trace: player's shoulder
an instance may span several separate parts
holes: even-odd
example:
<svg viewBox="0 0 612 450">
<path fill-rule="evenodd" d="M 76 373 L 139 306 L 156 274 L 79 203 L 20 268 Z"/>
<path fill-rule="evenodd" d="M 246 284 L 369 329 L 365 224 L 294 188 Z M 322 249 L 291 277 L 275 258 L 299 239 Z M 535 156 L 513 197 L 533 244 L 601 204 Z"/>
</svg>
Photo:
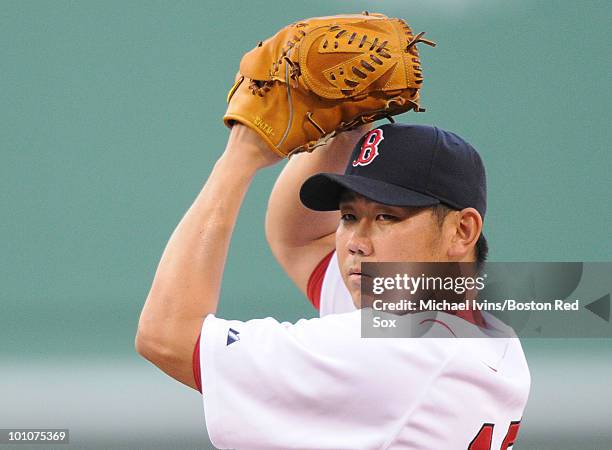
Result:
<svg viewBox="0 0 612 450">
<path fill-rule="evenodd" d="M 368 361 L 372 364 L 387 367 L 393 366 L 399 369 L 404 365 L 412 365 L 417 364 L 422 360 L 424 364 L 432 368 L 441 366 L 458 352 L 460 341 L 449 334 L 447 330 L 436 325 L 432 327 L 421 325 L 423 335 L 427 334 L 429 338 L 419 338 L 399 337 L 392 333 L 386 336 L 370 337 L 365 329 L 369 320 L 369 308 L 341 313 L 329 314 L 319 318 L 307 319 L 302 319 L 287 328 L 288 333 L 294 338 L 300 340 L 310 347 L 312 351 L 319 352 L 324 355 L 346 360 Z M 418 317 L 411 318 L 404 318 L 417 324 L 422 321 Z"/>
</svg>

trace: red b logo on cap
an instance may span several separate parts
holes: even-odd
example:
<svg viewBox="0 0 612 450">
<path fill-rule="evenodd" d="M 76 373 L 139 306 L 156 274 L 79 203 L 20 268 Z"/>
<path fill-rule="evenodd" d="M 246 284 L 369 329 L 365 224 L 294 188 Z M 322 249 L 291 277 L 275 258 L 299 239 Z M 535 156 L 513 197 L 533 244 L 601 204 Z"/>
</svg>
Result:
<svg viewBox="0 0 612 450">
<path fill-rule="evenodd" d="M 362 144 L 360 152 L 358 156 L 352 163 L 352 167 L 361 166 L 365 166 L 369 164 L 379 155 L 378 146 L 380 142 L 384 139 L 383 132 L 381 129 L 374 129 L 367 134 Z"/>
</svg>

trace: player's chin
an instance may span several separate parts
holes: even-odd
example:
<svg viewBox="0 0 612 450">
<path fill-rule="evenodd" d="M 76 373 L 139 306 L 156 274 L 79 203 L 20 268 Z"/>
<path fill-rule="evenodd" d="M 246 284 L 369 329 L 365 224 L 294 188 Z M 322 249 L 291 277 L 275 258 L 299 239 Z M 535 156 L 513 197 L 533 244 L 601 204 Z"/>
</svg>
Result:
<svg viewBox="0 0 612 450">
<path fill-rule="evenodd" d="M 360 300 L 359 295 L 357 296 L 353 295 L 352 298 L 353 303 L 356 308 L 357 309 L 361 309 L 361 298 Z"/>
<path fill-rule="evenodd" d="M 373 298 L 368 296 L 364 296 L 360 291 L 361 290 L 351 291 L 351 295 L 353 303 L 357 309 L 360 309 L 372 306 Z"/>
</svg>

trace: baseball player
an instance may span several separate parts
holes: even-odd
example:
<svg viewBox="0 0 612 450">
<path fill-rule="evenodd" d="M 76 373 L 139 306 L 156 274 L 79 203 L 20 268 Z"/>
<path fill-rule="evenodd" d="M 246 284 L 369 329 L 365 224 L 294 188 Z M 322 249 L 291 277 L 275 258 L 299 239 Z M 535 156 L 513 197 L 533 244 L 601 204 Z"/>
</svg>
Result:
<svg viewBox="0 0 612 450">
<path fill-rule="evenodd" d="M 418 108 L 418 83 L 404 76 L 404 90 L 389 89 L 396 73 L 381 72 L 386 83 L 371 82 L 347 108 L 340 99 L 334 124 L 326 116 L 335 104 L 330 100 L 325 111 L 314 108 L 301 79 L 318 64 L 306 55 L 312 47 L 323 55 L 327 48 L 364 44 L 366 55 L 381 59 L 405 50 L 413 62 L 417 57 L 412 33 L 382 45 L 375 31 L 398 26 L 397 20 L 370 14 L 311 19 L 287 27 L 297 41 L 282 57 L 271 81 L 254 78 L 258 70 L 243 62 L 230 97 L 226 121 L 231 127 L 228 143 L 198 196 L 178 225 L 164 251 L 140 319 L 136 343 L 137 351 L 172 377 L 202 393 L 210 441 L 219 448 L 260 449 L 410 449 L 507 450 L 515 443 L 531 380 L 520 343 L 510 329 L 487 313 L 439 314 L 444 318 L 429 324 L 426 332 L 435 337 L 416 339 L 363 339 L 361 333 L 361 281 L 369 275 L 361 272 L 361 263 L 384 261 L 426 261 L 459 262 L 483 261 L 487 254 L 482 229 L 486 208 L 486 187 L 483 163 L 473 147 L 456 134 L 431 126 L 388 124 L 369 129 L 355 127 L 379 117 Z M 224 264 L 237 213 L 254 175 L 289 154 L 293 155 L 275 184 L 268 207 L 266 233 L 273 252 L 287 274 L 320 312 L 320 318 L 283 324 L 271 318 L 246 321 L 224 320 L 216 316 Z M 349 128 L 343 114 L 355 114 L 355 105 L 369 96 L 386 99 L 388 108 L 360 109 Z M 291 111 L 290 127 L 278 128 L 278 102 Z M 472 337 L 506 336 L 502 338 L 461 339 L 455 331 L 467 326 Z M 275 37 L 253 50 L 270 53 Z M 326 77 L 342 64 L 335 58 L 332 71 L 321 70 Z M 365 80 L 352 70 L 354 80 Z M 297 152 L 316 149 L 310 154 Z"/>
</svg>

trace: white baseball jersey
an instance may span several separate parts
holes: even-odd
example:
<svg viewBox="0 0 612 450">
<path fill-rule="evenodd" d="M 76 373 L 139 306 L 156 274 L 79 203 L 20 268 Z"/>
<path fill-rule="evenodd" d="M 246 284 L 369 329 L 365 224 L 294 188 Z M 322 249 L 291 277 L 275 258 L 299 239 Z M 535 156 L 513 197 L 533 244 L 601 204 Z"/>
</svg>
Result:
<svg viewBox="0 0 612 450">
<path fill-rule="evenodd" d="M 283 324 L 271 318 L 243 322 L 220 319 L 210 314 L 204 322 L 198 347 L 194 355 L 194 372 L 200 372 L 207 429 L 211 440 L 218 449 L 337 449 L 507 450 L 514 442 L 529 392 L 530 376 L 518 338 L 456 339 L 452 328 L 465 326 L 465 319 L 445 314 L 443 323 L 437 319 L 427 333 L 438 338 L 409 338 L 361 339 L 361 319 L 341 278 L 336 256 L 334 252 L 322 261 L 310 278 L 307 295 L 320 310 L 320 318 Z M 484 318 L 487 328 L 508 331 L 506 326 L 487 314 Z M 474 337 L 482 333 L 477 325 L 471 325 Z"/>
</svg>

